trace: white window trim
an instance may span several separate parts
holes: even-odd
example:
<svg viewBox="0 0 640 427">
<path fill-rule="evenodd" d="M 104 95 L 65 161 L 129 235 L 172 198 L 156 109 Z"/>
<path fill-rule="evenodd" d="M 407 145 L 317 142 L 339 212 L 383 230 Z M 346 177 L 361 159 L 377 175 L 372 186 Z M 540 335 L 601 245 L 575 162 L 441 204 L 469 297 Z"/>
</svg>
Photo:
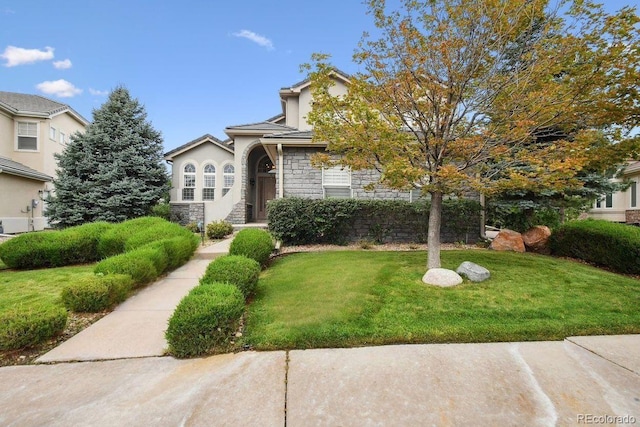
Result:
<svg viewBox="0 0 640 427">
<path fill-rule="evenodd" d="M 226 163 L 222 165 L 223 180 L 222 185 L 223 192 L 223 196 L 230 191 L 230 189 L 234 186 L 236 181 L 235 182 L 236 169 L 234 164 L 232 163 Z M 225 179 L 229 176 L 233 177 L 233 181 L 231 185 L 227 185 L 227 179 Z M 225 172 L 225 170 L 227 166 L 229 166 L 233 167 L 233 173 Z"/>
<path fill-rule="evenodd" d="M 14 150 L 20 152 L 40 152 L 40 125 L 38 121 L 20 120 L 15 120 L 15 133 Z M 36 150 L 30 149 L 23 149 L 19 148 L 19 143 L 18 143 L 20 135 L 19 132 L 19 123 L 31 123 L 36 125 Z"/>
<path fill-rule="evenodd" d="M 197 182 L 197 173 L 198 167 L 196 162 L 190 161 L 186 161 L 181 165 L 180 186 L 180 200 L 185 201 L 191 202 L 196 201 L 196 197 L 197 191 L 196 192 Z M 194 196 L 193 199 L 184 199 L 184 189 L 193 189 Z M 186 175 L 193 176 L 194 180 L 194 186 L 185 186 L 185 179 Z M 184 172 L 187 165 L 191 165 L 195 168 L 194 172 Z"/>
<path fill-rule="evenodd" d="M 211 161 L 206 161 L 202 169 L 203 178 L 202 195 L 202 201 L 214 201 L 216 198 L 215 190 L 218 184 L 218 179 L 217 174 L 219 169 L 215 162 Z M 214 198 L 209 199 L 205 199 L 204 192 L 207 189 L 213 189 Z M 213 186 L 207 186 L 207 177 L 211 176 L 213 177 Z M 207 166 L 211 166 L 215 169 L 213 173 L 204 171 Z"/>
<path fill-rule="evenodd" d="M 64 132 L 60 131 L 58 132 L 59 136 L 59 142 L 64 145 L 65 145 L 67 141 L 66 134 Z"/>
<path fill-rule="evenodd" d="M 50 125 L 49 128 L 49 139 L 57 142 L 57 140 L 58 130 L 54 127 Z"/>
<path fill-rule="evenodd" d="M 322 168 L 322 180 L 323 198 L 327 199 L 327 188 L 349 188 L 349 198 L 353 198 L 352 177 L 352 173 L 350 169 L 345 167 L 335 166 L 331 168 Z M 327 182 L 326 176 L 326 171 L 330 170 L 332 169 L 338 169 L 342 172 L 346 172 L 346 176 L 348 177 L 348 182 L 340 182 L 336 183 L 332 182 Z"/>
</svg>

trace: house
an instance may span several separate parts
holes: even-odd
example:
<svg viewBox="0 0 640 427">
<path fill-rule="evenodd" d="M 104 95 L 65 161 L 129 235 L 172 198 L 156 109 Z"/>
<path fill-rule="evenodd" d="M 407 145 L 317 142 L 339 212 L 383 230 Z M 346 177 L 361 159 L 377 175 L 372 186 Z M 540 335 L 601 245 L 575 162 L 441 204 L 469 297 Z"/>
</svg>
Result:
<svg viewBox="0 0 640 427">
<path fill-rule="evenodd" d="M 369 198 L 411 200 L 415 192 L 392 190 L 378 187 L 374 190 L 365 190 L 368 184 L 377 182 L 380 174 L 375 170 L 351 171 L 338 167 L 318 169 L 311 166 L 311 155 L 326 149 L 326 143 L 312 142 L 312 129 L 305 119 L 311 109 L 312 102 L 309 78 L 288 87 L 281 88 L 279 92 L 282 113 L 260 122 L 229 126 L 224 130 L 228 138 L 221 140 L 209 134 L 200 137 L 166 153 L 165 158 L 172 168 L 171 211 L 185 222 L 208 223 L 214 220 L 225 219 L 235 224 L 265 221 L 267 217 L 266 204 L 271 199 L 285 197 L 326 198 L 331 197 L 352 198 Z M 346 93 L 350 76 L 336 69 L 333 75 L 336 84 L 331 88 L 334 95 Z"/>
<path fill-rule="evenodd" d="M 589 212 L 589 217 L 597 219 L 603 219 L 615 222 L 640 225 L 640 161 L 631 161 L 624 170 L 621 180 L 628 180 L 631 184 L 625 191 L 621 191 L 611 194 L 607 194 L 604 199 L 594 202 L 594 206 Z"/>
<path fill-rule="evenodd" d="M 17 233 L 44 229 L 48 224 L 43 214 L 47 195 L 53 190 L 52 180 L 55 175 L 56 165 L 54 154 L 62 151 L 72 134 L 84 131 L 89 122 L 69 106 L 37 95 L 33 95 L 0 91 L 0 219 L 3 233 Z"/>
</svg>

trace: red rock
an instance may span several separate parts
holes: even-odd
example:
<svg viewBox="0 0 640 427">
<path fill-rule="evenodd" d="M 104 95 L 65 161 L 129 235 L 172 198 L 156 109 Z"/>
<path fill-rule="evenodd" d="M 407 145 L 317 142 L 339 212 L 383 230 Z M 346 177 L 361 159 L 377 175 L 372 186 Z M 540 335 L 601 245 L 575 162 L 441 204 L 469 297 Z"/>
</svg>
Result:
<svg viewBox="0 0 640 427">
<path fill-rule="evenodd" d="M 522 234 L 523 241 L 527 249 L 533 252 L 542 253 L 548 253 L 548 242 L 551 235 L 551 230 L 546 226 L 536 226 Z"/>
<path fill-rule="evenodd" d="M 490 249 L 498 251 L 506 251 L 525 252 L 525 246 L 521 234 L 515 231 L 507 229 L 502 229 L 494 239 L 490 245 Z"/>
</svg>

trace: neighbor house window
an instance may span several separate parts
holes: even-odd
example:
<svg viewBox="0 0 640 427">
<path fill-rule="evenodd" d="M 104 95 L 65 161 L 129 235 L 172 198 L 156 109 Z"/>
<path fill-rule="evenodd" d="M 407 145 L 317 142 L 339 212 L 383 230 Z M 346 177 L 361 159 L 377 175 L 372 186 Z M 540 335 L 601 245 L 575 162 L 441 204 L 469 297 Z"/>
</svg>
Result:
<svg viewBox="0 0 640 427">
<path fill-rule="evenodd" d="M 637 183 L 636 181 L 632 181 L 630 186 L 631 196 L 630 207 L 635 208 L 637 207 Z"/>
<path fill-rule="evenodd" d="M 59 132 L 59 140 L 61 144 L 66 144 L 66 137 L 65 133 L 61 132 Z"/>
<path fill-rule="evenodd" d="M 56 129 L 52 126 L 50 126 L 50 139 L 54 141 L 56 141 Z"/>
<path fill-rule="evenodd" d="M 196 169 L 194 165 L 189 163 L 190 164 L 185 165 L 183 171 L 183 179 L 182 200 L 194 200 L 195 193 L 196 173 Z"/>
<path fill-rule="evenodd" d="M 17 141 L 17 150 L 31 150 L 36 151 L 38 148 L 37 138 L 38 136 L 38 122 L 18 122 Z"/>
<path fill-rule="evenodd" d="M 204 181 L 203 196 L 203 200 L 214 200 L 215 186 L 216 178 L 215 176 L 216 170 L 214 166 L 210 164 L 206 164 L 204 168 Z"/>
<path fill-rule="evenodd" d="M 607 208 L 612 208 L 613 206 L 613 195 L 614 194 L 610 193 L 605 196 L 604 203 L 604 207 Z M 597 200 L 596 204 L 596 208 L 602 208 L 603 206 L 603 200 Z"/>
<path fill-rule="evenodd" d="M 335 167 L 327 168 L 323 169 L 322 174 L 322 180 L 324 195 L 325 198 L 350 198 L 352 194 L 351 191 L 351 174 L 349 170 L 336 165 Z"/>
<path fill-rule="evenodd" d="M 235 177 L 234 172 L 235 174 L 235 167 L 231 164 L 226 164 L 223 169 L 223 196 L 227 194 L 232 186 L 233 186 Z"/>
</svg>

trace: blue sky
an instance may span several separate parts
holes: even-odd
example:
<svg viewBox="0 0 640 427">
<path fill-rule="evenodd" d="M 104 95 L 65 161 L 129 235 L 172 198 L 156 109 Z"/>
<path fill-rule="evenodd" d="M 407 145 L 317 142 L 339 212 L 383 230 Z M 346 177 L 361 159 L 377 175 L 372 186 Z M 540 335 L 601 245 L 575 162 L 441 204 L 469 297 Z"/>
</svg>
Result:
<svg viewBox="0 0 640 427">
<path fill-rule="evenodd" d="M 183 0 L 179 1 L 121 0 L 66 0 L 58 2 L 39 0 L 0 0 L 0 90 L 43 95 L 69 105 L 88 119 L 92 120 L 92 110 L 103 104 L 109 91 L 123 84 L 145 107 L 152 125 L 163 134 L 165 152 L 207 133 L 225 139 L 225 126 L 264 120 L 281 112 L 278 90 L 305 78 L 298 69 L 315 52 L 330 53 L 336 66 L 348 73 L 358 71 L 351 58 L 363 31 L 374 31 L 373 20 L 360 0 L 280 0 L 276 1 L 244 0 Z M 605 0 L 606 8 L 612 12 L 625 5 L 639 5 L 640 0 Z"/>
</svg>

